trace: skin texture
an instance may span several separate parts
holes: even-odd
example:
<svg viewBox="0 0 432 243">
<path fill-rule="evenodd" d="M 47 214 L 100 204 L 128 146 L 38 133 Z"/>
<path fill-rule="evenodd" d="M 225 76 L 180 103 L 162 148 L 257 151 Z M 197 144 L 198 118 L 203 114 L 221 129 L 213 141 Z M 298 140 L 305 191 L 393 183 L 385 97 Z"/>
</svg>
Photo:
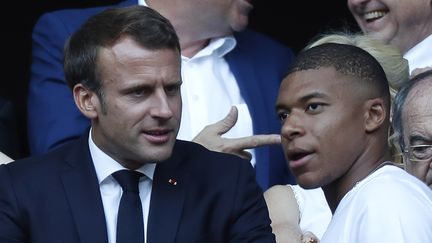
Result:
<svg viewBox="0 0 432 243">
<path fill-rule="evenodd" d="M 148 50 L 141 47 L 134 41 L 127 37 L 122 39 L 109 48 L 102 48 L 99 54 L 98 61 L 102 79 L 102 99 L 80 84 L 76 85 L 73 91 L 76 104 L 79 108 L 92 122 L 92 138 L 97 146 L 106 152 L 126 168 L 135 169 L 146 163 L 153 163 L 167 159 L 171 154 L 172 150 L 179 127 L 181 114 L 181 102 L 180 87 L 181 83 L 180 68 L 180 55 L 177 51 L 165 49 L 159 50 Z"/>
<path fill-rule="evenodd" d="M 413 0 L 409 1 L 403 0 L 347 0 L 348 7 L 359 26 L 363 32 L 383 41 L 391 44 L 400 49 L 402 53 L 406 53 L 407 51 L 432 33 L 432 1 L 430 0 Z M 377 11 L 374 15 L 370 13 Z"/>
<path fill-rule="evenodd" d="M 432 125 L 431 121 L 432 117 L 432 96 L 430 95 L 432 91 L 432 78 L 421 82 L 413 88 L 408 95 L 402 111 L 402 120 L 404 144 L 408 147 L 411 145 L 432 144 Z M 411 174 L 423 181 L 432 189 L 432 160 L 424 161 L 410 161 L 405 155 L 405 169 Z"/>
<path fill-rule="evenodd" d="M 283 81 L 279 93 L 276 106 L 277 111 L 282 123 L 281 135 L 282 145 L 290 168 L 296 177 L 298 184 L 305 188 L 312 188 L 323 187 L 329 205 L 333 212 L 341 199 L 357 182 L 365 177 L 385 159 L 385 145 L 377 146 L 378 141 L 385 143 L 385 134 L 387 127 L 382 124 L 388 124 L 384 102 L 381 98 L 367 98 L 366 88 L 349 76 L 338 73 L 333 67 L 322 67 L 318 69 L 310 69 L 289 74 Z M 376 130 L 382 130 L 378 135 Z"/>
<path fill-rule="evenodd" d="M 270 217 L 272 220 L 271 226 L 276 238 L 276 242 L 281 243 L 318 243 L 318 238 L 311 232 L 305 232 L 303 235 L 299 226 L 300 214 L 296 199 L 293 191 L 290 187 L 283 185 L 276 185 L 265 191 L 264 195 L 269 211 Z"/>
<path fill-rule="evenodd" d="M 298 208 L 293 206 L 297 204 L 292 188 L 284 185 L 276 185 L 265 192 L 264 195 L 269 211 L 270 217 L 272 220 L 271 226 L 274 233 L 276 237 L 276 242 L 281 243 L 295 243 L 300 242 L 301 236 L 301 230 L 298 225 L 299 221 L 300 213 Z M 289 208 L 286 206 L 290 206 Z"/>
</svg>

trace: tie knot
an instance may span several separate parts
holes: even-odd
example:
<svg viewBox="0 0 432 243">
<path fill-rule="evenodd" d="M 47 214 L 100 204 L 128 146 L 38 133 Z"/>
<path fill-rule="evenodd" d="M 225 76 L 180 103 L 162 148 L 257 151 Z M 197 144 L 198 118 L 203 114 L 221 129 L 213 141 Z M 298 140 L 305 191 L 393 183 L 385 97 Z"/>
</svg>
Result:
<svg viewBox="0 0 432 243">
<path fill-rule="evenodd" d="M 121 171 L 114 172 L 112 175 L 122 188 L 125 193 L 127 191 L 139 193 L 139 188 L 138 186 L 140 177 L 144 175 L 143 174 L 139 172 L 131 170 L 119 170 Z"/>
</svg>

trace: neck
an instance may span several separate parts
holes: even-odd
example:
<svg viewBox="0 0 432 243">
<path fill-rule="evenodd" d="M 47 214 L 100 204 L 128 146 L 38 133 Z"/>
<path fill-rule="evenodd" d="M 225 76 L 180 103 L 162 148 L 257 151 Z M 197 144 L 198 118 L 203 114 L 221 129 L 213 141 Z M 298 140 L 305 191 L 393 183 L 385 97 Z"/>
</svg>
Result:
<svg viewBox="0 0 432 243">
<path fill-rule="evenodd" d="M 388 164 L 385 162 L 390 160 L 390 155 L 388 152 L 377 158 L 368 157 L 370 158 L 359 158 L 344 175 L 339 178 L 331 183 L 322 187 L 327 201 L 330 208 L 333 214 L 335 212 L 337 207 L 344 196 L 352 189 L 356 186 L 356 184 L 386 164 Z"/>
<path fill-rule="evenodd" d="M 181 54 L 186 57 L 191 58 L 201 50 L 207 46 L 210 40 L 208 39 L 199 40 L 195 41 L 191 40 L 184 40 L 188 38 L 182 38 L 184 39 L 180 39 Z"/>
<path fill-rule="evenodd" d="M 430 30 L 428 29 L 424 31 L 417 34 L 418 35 L 414 34 L 407 40 L 398 40 L 394 41 L 394 44 L 391 40 L 390 43 L 391 44 L 395 46 L 398 47 L 401 52 L 401 53 L 405 54 L 410 50 L 413 48 L 432 34 L 432 26 Z"/>
</svg>

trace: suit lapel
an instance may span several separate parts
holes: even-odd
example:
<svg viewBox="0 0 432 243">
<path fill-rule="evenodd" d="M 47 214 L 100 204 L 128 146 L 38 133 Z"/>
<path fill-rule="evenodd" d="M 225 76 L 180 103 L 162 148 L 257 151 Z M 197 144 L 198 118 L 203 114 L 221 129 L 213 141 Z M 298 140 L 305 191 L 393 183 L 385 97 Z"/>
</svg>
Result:
<svg viewBox="0 0 432 243">
<path fill-rule="evenodd" d="M 175 242 L 176 234 L 178 228 L 182 212 L 187 184 L 187 178 L 178 165 L 182 159 L 180 155 L 175 152 L 175 149 L 172 156 L 169 160 L 159 163 L 156 167 L 152 190 L 147 229 L 147 243 L 157 243 L 161 242 L 168 243 Z"/>
<path fill-rule="evenodd" d="M 246 58 L 244 57 L 249 57 L 248 52 L 249 51 L 242 48 L 240 40 L 238 40 L 237 46 L 229 53 L 225 57 L 226 60 L 236 80 L 240 90 L 241 94 L 245 101 L 247 105 L 252 118 L 254 124 L 253 128 L 255 134 L 260 134 L 267 130 L 266 129 L 267 125 L 265 119 L 260 118 L 265 114 L 267 110 L 264 101 L 262 90 L 266 90 L 260 87 L 261 83 L 256 78 L 260 76 L 256 71 L 256 66 L 252 64 L 254 57 Z"/>
<path fill-rule="evenodd" d="M 76 150 L 72 150 L 67 159 L 70 166 L 70 169 L 61 174 L 61 176 L 68 201 L 70 205 L 73 218 L 75 222 L 79 237 L 82 243 L 108 242 L 107 235 L 106 224 L 97 176 L 93 165 L 88 147 L 86 136 L 74 147 Z"/>
</svg>

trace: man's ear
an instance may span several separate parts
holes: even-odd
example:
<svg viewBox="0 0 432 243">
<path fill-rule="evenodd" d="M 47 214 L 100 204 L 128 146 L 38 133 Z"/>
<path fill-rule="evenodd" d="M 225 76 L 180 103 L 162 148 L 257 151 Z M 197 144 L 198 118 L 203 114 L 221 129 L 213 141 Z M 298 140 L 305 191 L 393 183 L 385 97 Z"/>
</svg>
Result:
<svg viewBox="0 0 432 243">
<path fill-rule="evenodd" d="M 85 116 L 90 119 L 94 119 L 97 118 L 98 114 L 98 110 L 100 109 L 100 103 L 99 98 L 96 94 L 96 93 L 83 86 L 83 85 L 79 83 L 79 84 L 75 85 L 73 89 L 73 94 L 75 102 L 78 108 L 84 115 Z"/>
<path fill-rule="evenodd" d="M 386 106 L 384 101 L 380 98 L 376 98 L 374 99 L 370 99 L 365 102 L 365 128 L 366 132 L 372 132 L 380 128 L 386 120 L 388 117 Z"/>
</svg>

